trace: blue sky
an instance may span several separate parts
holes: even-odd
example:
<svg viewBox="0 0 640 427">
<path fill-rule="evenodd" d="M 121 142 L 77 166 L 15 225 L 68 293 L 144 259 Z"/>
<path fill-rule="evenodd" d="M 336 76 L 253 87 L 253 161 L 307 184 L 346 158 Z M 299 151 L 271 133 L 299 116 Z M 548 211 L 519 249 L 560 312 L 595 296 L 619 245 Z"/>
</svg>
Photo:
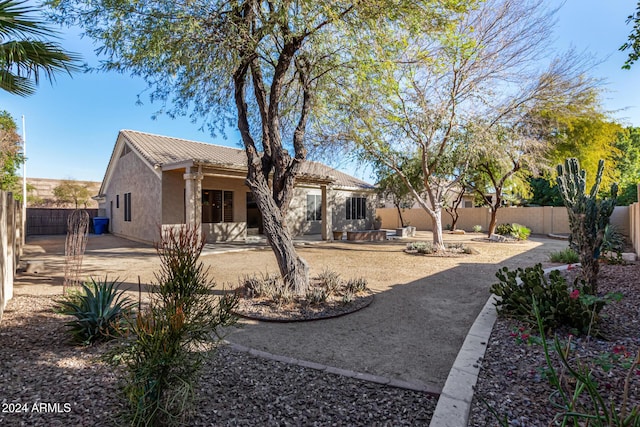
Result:
<svg viewBox="0 0 640 427">
<path fill-rule="evenodd" d="M 214 139 L 187 118 L 172 119 L 166 116 L 150 119 L 159 107 L 149 103 L 144 93 L 146 86 L 142 80 L 115 73 L 92 73 L 69 76 L 60 75 L 53 86 L 43 82 L 34 96 L 23 98 L 0 92 L 0 108 L 9 111 L 21 127 L 21 116 L 25 115 L 27 150 L 27 177 L 102 181 L 119 129 L 130 129 L 176 137 L 231 146 L 238 146 L 240 136 L 234 131 L 229 132 L 226 140 L 220 138 Z M 627 56 L 617 50 L 627 37 L 631 27 L 625 24 L 626 18 L 635 8 L 636 0 L 567 0 L 559 12 L 556 30 L 556 44 L 561 50 L 573 46 L 579 51 L 590 52 L 603 62 L 593 70 L 592 75 L 605 78 L 607 82 L 604 103 L 605 109 L 615 111 L 614 116 L 625 125 L 640 126 L 640 63 L 629 71 L 620 69 Z M 61 42 L 67 50 L 81 53 L 89 64 L 95 64 L 96 60 L 90 40 L 80 38 L 77 32 L 64 30 L 65 34 Z M 352 166 L 344 170 L 361 178 L 368 179 L 365 169 Z M 142 93 L 143 106 L 136 105 L 137 95 Z M 549 0 L 549 5 L 560 5 L 561 0 Z"/>
</svg>

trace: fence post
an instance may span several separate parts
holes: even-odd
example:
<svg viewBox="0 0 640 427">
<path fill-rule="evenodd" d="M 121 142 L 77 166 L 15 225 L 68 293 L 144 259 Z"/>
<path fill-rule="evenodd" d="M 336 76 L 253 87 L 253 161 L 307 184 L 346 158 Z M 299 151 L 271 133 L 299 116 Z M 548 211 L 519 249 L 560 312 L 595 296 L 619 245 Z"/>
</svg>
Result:
<svg viewBox="0 0 640 427">
<path fill-rule="evenodd" d="M 17 267 L 16 260 L 16 201 L 13 196 L 13 193 L 7 193 L 6 225 L 7 227 L 7 244 L 6 269 L 5 274 L 7 278 L 4 294 L 5 304 L 13 297 L 13 285 L 16 268 Z"/>
<path fill-rule="evenodd" d="M 0 191 L 0 262 L 0 287 L 0 321 L 2 317 L 6 303 L 5 294 L 6 294 L 5 289 L 7 282 L 7 276 L 6 272 L 8 268 L 6 260 L 7 258 L 7 246 L 8 242 L 7 235 L 7 223 L 6 212 L 8 207 L 7 198 L 7 193 L 4 191 Z"/>
</svg>

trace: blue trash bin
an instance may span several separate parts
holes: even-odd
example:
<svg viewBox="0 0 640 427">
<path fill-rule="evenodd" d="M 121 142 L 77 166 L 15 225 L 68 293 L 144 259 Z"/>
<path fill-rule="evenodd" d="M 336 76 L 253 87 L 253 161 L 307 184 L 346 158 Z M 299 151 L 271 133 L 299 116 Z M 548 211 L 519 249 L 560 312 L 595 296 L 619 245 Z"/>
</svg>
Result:
<svg viewBox="0 0 640 427">
<path fill-rule="evenodd" d="M 108 225 L 109 219 L 106 217 L 93 217 L 94 232 L 97 236 L 98 235 L 108 232 Z"/>
</svg>

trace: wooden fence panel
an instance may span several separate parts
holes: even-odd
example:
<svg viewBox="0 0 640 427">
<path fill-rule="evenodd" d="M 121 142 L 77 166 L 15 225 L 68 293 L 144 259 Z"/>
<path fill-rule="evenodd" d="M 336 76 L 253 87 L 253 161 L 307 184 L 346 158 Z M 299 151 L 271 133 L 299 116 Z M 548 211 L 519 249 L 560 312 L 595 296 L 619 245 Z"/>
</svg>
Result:
<svg viewBox="0 0 640 427">
<path fill-rule="evenodd" d="M 27 208 L 26 235 L 58 235 L 67 233 L 67 218 L 75 209 L 38 208 L 37 208 Z M 85 209 L 89 215 L 90 219 L 89 226 L 89 232 L 94 233 L 92 219 L 98 215 L 98 209 Z"/>
<path fill-rule="evenodd" d="M 4 191 L 0 191 L 0 319 L 1 321 L 6 304 L 13 296 L 13 285 L 15 273 L 19 260 L 21 248 L 21 236 L 18 230 L 22 227 L 21 218 L 18 211 L 22 207 L 13 198 L 12 194 Z"/>
</svg>

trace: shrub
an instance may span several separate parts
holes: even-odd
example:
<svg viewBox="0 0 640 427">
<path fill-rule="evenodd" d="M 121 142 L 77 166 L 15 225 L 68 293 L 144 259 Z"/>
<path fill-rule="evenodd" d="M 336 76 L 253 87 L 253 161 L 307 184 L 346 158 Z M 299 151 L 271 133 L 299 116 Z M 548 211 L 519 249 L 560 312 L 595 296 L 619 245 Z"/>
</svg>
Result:
<svg viewBox="0 0 640 427">
<path fill-rule="evenodd" d="M 326 289 L 329 295 L 334 294 L 339 289 L 341 282 L 339 273 L 329 269 L 330 268 L 325 267 L 318 275 L 316 278 L 319 282 L 320 286 Z"/>
<path fill-rule="evenodd" d="M 435 252 L 433 246 L 430 242 L 410 242 L 412 243 L 408 243 L 406 249 L 407 251 L 416 252 L 420 254 L 431 254 Z"/>
<path fill-rule="evenodd" d="M 547 368 L 546 370 L 550 384 L 555 389 L 550 397 L 558 411 L 555 416 L 556 424 L 561 425 L 625 426 L 640 426 L 640 406 L 630 402 L 629 395 L 631 379 L 637 372 L 637 368 L 640 361 L 640 351 L 626 368 L 628 372 L 622 387 L 623 395 L 622 404 L 618 406 L 611 401 L 607 401 L 597 380 L 593 373 L 593 369 L 578 360 L 576 364 L 571 355 L 571 337 L 567 344 L 563 345 L 556 335 L 553 340 L 553 350 L 560 360 L 561 366 L 557 369 L 550 356 L 551 351 L 545 339 L 541 340 Z M 538 308 L 539 303 L 534 299 L 533 304 L 540 334 L 544 336 L 544 327 L 541 313 Z"/>
<path fill-rule="evenodd" d="M 506 266 L 496 273 L 499 283 L 491 285 L 491 292 L 500 297 L 495 306 L 499 314 L 515 318 L 534 326 L 537 322 L 533 306 L 533 299 L 537 298 L 541 319 L 545 330 L 553 330 L 563 325 L 574 328 L 585 334 L 589 333 L 590 324 L 597 325 L 597 315 L 604 305 L 604 300 L 587 300 L 579 297 L 584 294 L 582 288 L 575 283 L 573 289 L 569 289 L 566 281 L 557 270 L 551 272 L 547 279 L 540 263 L 535 266 L 524 269 L 520 268 L 510 272 Z"/>
<path fill-rule="evenodd" d="M 348 304 L 352 302 L 354 298 L 354 294 L 350 292 L 346 292 L 342 295 L 342 299 L 341 301 L 343 305 L 344 305 Z"/>
<path fill-rule="evenodd" d="M 507 223 L 503 224 L 501 224 L 497 225 L 495 230 L 496 234 L 503 235 L 510 235 L 512 230 L 511 224 Z"/>
<path fill-rule="evenodd" d="M 516 223 L 508 224 L 510 223 L 500 224 L 501 225 L 496 226 L 496 234 L 506 236 L 510 236 L 516 239 L 521 240 L 527 240 L 530 234 L 530 229 L 525 226 Z"/>
<path fill-rule="evenodd" d="M 257 275 L 251 276 L 246 276 L 240 281 L 242 287 L 243 285 L 245 292 L 245 297 L 248 298 L 261 297 L 272 298 L 282 291 L 278 289 L 284 288 L 281 277 L 276 274 L 271 274 L 267 272 L 258 277 Z"/>
<path fill-rule="evenodd" d="M 119 291 L 116 286 L 122 283 L 116 280 L 112 281 L 91 278 L 91 282 L 82 284 L 79 291 L 70 293 L 61 300 L 56 301 L 57 305 L 54 310 L 61 314 L 74 316 L 76 319 L 65 324 L 72 336 L 74 341 L 87 345 L 100 341 L 105 341 L 116 337 L 123 331 L 123 316 L 132 309 L 133 303 L 127 298 L 123 297 L 124 291 Z"/>
<path fill-rule="evenodd" d="M 579 263 L 579 255 L 575 251 L 570 248 L 565 249 L 560 251 L 556 251 L 549 254 L 549 259 L 551 262 L 569 264 Z"/>
<path fill-rule="evenodd" d="M 601 252 L 605 252 L 619 254 L 623 251 L 625 246 L 626 240 L 625 236 L 621 233 L 619 227 L 612 224 L 608 224 L 605 228 L 602 245 L 601 248 Z"/>
<path fill-rule="evenodd" d="M 526 226 L 514 223 L 513 225 L 512 223 L 513 230 L 512 235 L 519 240 L 527 240 L 531 233 L 531 230 L 527 227 Z"/>
<path fill-rule="evenodd" d="M 317 287 L 313 287 L 306 293 L 306 298 L 309 304 L 313 305 L 317 305 L 322 304 L 326 302 L 329 296 L 328 292 L 325 288 Z"/>
<path fill-rule="evenodd" d="M 349 279 L 346 284 L 344 292 L 348 294 L 348 293 L 355 294 L 366 291 L 368 289 L 367 282 L 365 278 L 355 278 L 353 279 Z"/>
<path fill-rule="evenodd" d="M 233 325 L 237 319 L 232 312 L 238 305 L 238 296 L 234 293 L 225 293 L 219 298 L 211 293 L 214 286 L 202 264 L 198 259 L 204 245 L 204 240 L 194 228 L 188 226 L 164 233 L 157 248 L 161 261 L 161 270 L 156 275 L 157 285 L 151 289 L 149 308 L 130 321 L 130 335 L 117 349 L 107 355 L 109 363 L 125 365 L 126 375 L 122 387 L 129 404 L 129 411 L 123 414 L 128 425 L 189 425 L 186 421 L 194 398 L 195 386 L 201 365 L 215 348 L 216 338 L 221 336 L 220 328 Z"/>
<path fill-rule="evenodd" d="M 480 225 L 474 225 L 472 229 L 473 229 L 473 232 L 478 233 L 482 232 L 482 226 Z"/>
</svg>

